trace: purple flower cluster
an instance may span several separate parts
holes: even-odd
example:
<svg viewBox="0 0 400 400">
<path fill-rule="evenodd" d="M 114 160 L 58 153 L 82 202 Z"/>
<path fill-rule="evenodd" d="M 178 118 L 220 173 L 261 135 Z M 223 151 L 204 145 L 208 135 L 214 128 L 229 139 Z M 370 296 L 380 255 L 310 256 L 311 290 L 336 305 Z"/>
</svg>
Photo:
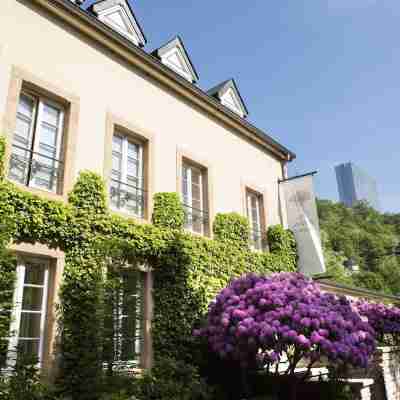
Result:
<svg viewBox="0 0 400 400">
<path fill-rule="evenodd" d="M 383 343 L 390 342 L 387 344 L 400 344 L 400 308 L 379 303 L 372 303 L 364 300 L 354 303 L 361 316 L 365 318 L 375 331 L 376 339 Z"/>
<path fill-rule="evenodd" d="M 375 348 L 374 331 L 368 323 L 364 322 L 346 298 L 322 292 L 316 284 L 299 273 L 281 273 L 268 276 L 250 274 L 235 280 L 226 288 L 221 291 L 209 308 L 208 319 L 205 327 L 195 332 L 195 335 L 206 338 L 211 349 L 223 358 L 229 358 L 239 361 L 243 366 L 270 365 L 286 360 L 294 367 L 304 357 L 312 362 L 324 358 L 333 363 L 365 367 Z"/>
</svg>

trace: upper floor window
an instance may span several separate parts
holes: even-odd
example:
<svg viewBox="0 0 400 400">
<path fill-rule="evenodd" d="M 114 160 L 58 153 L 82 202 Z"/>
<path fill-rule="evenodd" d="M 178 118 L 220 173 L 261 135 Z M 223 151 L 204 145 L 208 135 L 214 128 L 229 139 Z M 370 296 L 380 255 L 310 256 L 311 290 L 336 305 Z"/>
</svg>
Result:
<svg viewBox="0 0 400 400">
<path fill-rule="evenodd" d="M 263 219 L 263 197 L 259 194 L 250 190 L 246 190 L 246 197 L 247 215 L 249 220 L 250 228 L 250 235 L 251 245 L 253 249 L 260 250 L 264 250 Z"/>
<path fill-rule="evenodd" d="M 182 168 L 182 187 L 183 203 L 185 211 L 185 228 L 193 232 L 206 235 L 209 230 L 209 219 L 207 195 L 207 179 L 205 170 L 183 161 Z"/>
<path fill-rule="evenodd" d="M 8 362 L 11 367 L 14 364 L 18 356 L 22 354 L 27 357 L 31 357 L 37 360 L 41 365 L 44 351 L 44 335 L 47 316 L 47 302 L 49 283 L 49 261 L 44 259 L 27 258 L 19 260 L 17 268 L 17 279 L 14 294 L 14 304 L 11 328 L 11 338 L 9 344 L 9 349 Z"/>
<path fill-rule="evenodd" d="M 61 189 L 63 178 L 63 162 L 62 157 L 64 114 L 64 108 L 46 98 L 34 95 L 27 92 L 22 92 L 19 99 L 15 132 L 13 138 L 9 172 L 9 179 L 24 185 L 49 191 L 59 193 Z"/>
<path fill-rule="evenodd" d="M 145 204 L 144 174 L 144 158 L 143 154 L 144 150 L 143 144 L 133 141 L 127 136 L 117 132 L 113 135 L 112 150 L 112 166 L 110 188 L 110 200 L 112 208 L 116 210 L 126 212 L 137 217 L 144 218 Z"/>
<path fill-rule="evenodd" d="M 144 273 L 138 270 L 131 268 L 120 268 L 108 273 L 108 283 L 106 291 L 107 303 L 105 321 L 105 336 L 103 360 L 109 368 L 123 369 L 127 369 L 140 366 L 141 357 L 143 348 L 144 338 Z"/>
</svg>

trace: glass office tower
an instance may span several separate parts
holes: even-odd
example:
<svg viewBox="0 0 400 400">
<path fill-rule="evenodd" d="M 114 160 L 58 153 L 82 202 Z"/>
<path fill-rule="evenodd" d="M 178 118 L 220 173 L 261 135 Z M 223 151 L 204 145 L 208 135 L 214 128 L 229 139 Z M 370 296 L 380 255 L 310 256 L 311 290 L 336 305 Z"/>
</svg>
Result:
<svg viewBox="0 0 400 400">
<path fill-rule="evenodd" d="M 349 207 L 360 201 L 366 201 L 371 206 L 377 210 L 380 208 L 377 187 L 376 181 L 372 178 L 364 171 L 352 163 L 348 162 L 335 167 L 337 181 L 340 201 Z"/>
</svg>

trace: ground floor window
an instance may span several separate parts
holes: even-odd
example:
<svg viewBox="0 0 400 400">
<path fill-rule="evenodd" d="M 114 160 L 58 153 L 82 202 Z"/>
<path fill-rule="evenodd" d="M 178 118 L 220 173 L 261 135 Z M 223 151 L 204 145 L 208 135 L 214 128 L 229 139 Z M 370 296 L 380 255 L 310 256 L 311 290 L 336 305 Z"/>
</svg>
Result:
<svg viewBox="0 0 400 400">
<path fill-rule="evenodd" d="M 105 310 L 105 339 L 103 360 L 109 370 L 137 368 L 141 366 L 141 362 L 144 338 L 144 291 L 145 273 L 133 268 L 124 267 L 108 272 L 107 276 Z"/>
<path fill-rule="evenodd" d="M 45 330 L 47 315 L 47 303 L 49 283 L 49 260 L 32 258 L 19 258 L 17 269 L 17 279 L 14 294 L 14 304 L 10 334 L 8 357 L 10 365 L 15 364 L 17 358 L 23 355 L 38 361 L 40 366 L 43 358 Z"/>
</svg>

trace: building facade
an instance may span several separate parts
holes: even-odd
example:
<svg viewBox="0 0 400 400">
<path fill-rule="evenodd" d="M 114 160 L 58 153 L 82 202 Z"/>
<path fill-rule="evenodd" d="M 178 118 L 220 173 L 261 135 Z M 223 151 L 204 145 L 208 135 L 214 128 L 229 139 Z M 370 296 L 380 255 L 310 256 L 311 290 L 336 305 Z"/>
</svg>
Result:
<svg viewBox="0 0 400 400">
<path fill-rule="evenodd" d="M 350 162 L 342 164 L 335 167 L 340 202 L 350 207 L 361 201 L 366 201 L 369 205 L 377 210 L 380 209 L 378 192 L 376 181 L 360 168 L 353 163 Z"/>
<path fill-rule="evenodd" d="M 146 39 L 129 3 L 124 0 L 99 0 L 86 10 L 82 9 L 79 1 L 63 0 L 2 0 L 0 19 L 0 132 L 7 137 L 7 178 L 23 189 L 47 198 L 65 201 L 80 171 L 89 170 L 99 173 L 107 183 L 110 209 L 114 212 L 142 223 L 151 223 L 153 194 L 159 192 L 179 192 L 186 212 L 186 228 L 196 234 L 211 237 L 213 217 L 217 213 L 233 211 L 248 217 L 251 226 L 252 246 L 257 251 L 265 251 L 262 234 L 268 226 L 285 222 L 285 215 L 279 194 L 278 181 L 286 176 L 286 164 L 296 156 L 262 131 L 247 121 L 248 110 L 234 80 L 225 81 L 209 90 L 203 90 L 198 86 L 199 76 L 179 35 L 154 51 L 145 51 Z M 17 305 L 12 330 L 18 333 L 13 341 L 46 362 L 46 349 L 51 348 L 54 340 L 55 325 L 51 310 L 56 301 L 64 260 L 62 252 L 42 246 L 21 243 L 12 246 L 18 257 L 18 282 L 14 299 Z M 122 286 L 132 299 L 151 285 L 136 275 L 121 277 Z M 137 354 L 132 334 L 132 340 L 127 340 L 124 354 Z M 138 318 L 134 315 L 125 315 L 121 308 L 121 321 Z"/>
</svg>

